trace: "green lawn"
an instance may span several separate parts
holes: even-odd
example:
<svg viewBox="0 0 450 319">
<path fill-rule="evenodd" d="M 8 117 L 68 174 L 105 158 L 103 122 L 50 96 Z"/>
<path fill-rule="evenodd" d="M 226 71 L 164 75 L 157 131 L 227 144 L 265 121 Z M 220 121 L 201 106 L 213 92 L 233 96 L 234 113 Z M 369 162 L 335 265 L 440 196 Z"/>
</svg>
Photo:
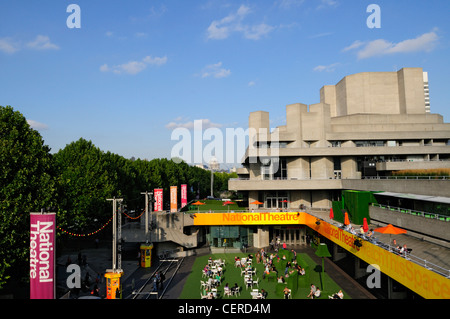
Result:
<svg viewBox="0 0 450 319">
<path fill-rule="evenodd" d="M 237 203 L 227 205 L 223 205 L 224 202 L 219 200 L 201 200 L 199 201 L 206 204 L 197 206 L 193 205 L 189 205 L 188 210 L 186 211 L 193 213 L 198 212 L 196 211 L 205 212 L 209 212 L 209 210 L 216 212 L 238 211 L 242 211 L 246 209 L 245 207 L 239 207 Z"/>
<path fill-rule="evenodd" d="M 242 253 L 238 254 L 214 254 L 198 257 L 194 262 L 191 273 L 187 279 L 179 299 L 200 299 L 201 289 L 200 280 L 208 280 L 202 277 L 202 270 L 208 262 L 208 258 L 219 259 L 225 260 L 225 268 L 221 284 L 218 288 L 218 299 L 252 299 L 250 294 L 251 288 L 246 290 L 244 280 L 241 276 L 241 268 L 234 267 L 234 256 L 245 257 L 248 255 Z M 321 266 L 317 265 L 307 254 L 297 253 L 297 262 L 306 270 L 308 275 L 297 281 L 297 291 L 292 295 L 292 299 L 305 299 L 309 293 L 311 283 L 320 288 L 324 287 L 320 299 L 328 299 L 328 295 L 339 291 L 340 287 L 330 278 L 326 272 L 322 275 L 320 271 Z M 267 278 L 263 280 L 262 276 L 265 265 L 256 263 L 256 258 L 253 258 L 253 264 L 257 271 L 257 276 L 259 279 L 259 290 L 263 289 L 268 292 L 267 299 L 284 299 L 281 292 L 286 284 L 279 284 L 274 280 L 269 282 Z M 227 282 L 231 288 L 236 282 L 241 288 L 241 296 L 224 296 L 223 288 Z M 279 274 L 284 275 L 284 265 L 276 263 Z M 348 295 L 343 291 L 345 299 L 349 299 Z M 289 286 L 294 285 L 292 277 Z"/>
</svg>

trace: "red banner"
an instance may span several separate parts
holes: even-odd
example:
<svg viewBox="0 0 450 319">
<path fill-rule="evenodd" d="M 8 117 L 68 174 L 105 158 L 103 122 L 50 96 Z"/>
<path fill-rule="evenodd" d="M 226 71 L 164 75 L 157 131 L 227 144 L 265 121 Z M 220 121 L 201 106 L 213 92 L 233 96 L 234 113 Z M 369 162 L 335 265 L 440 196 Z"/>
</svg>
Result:
<svg viewBox="0 0 450 319">
<path fill-rule="evenodd" d="M 154 189 L 154 193 L 155 203 L 154 211 L 163 211 L 163 189 Z"/>
<path fill-rule="evenodd" d="M 181 187 L 181 208 L 182 208 L 187 205 L 187 186 L 186 184 L 182 184 Z"/>
<path fill-rule="evenodd" d="M 54 256 L 55 250 L 55 224 L 56 218 L 54 213 L 43 214 L 41 213 L 31 213 L 30 216 L 30 299 L 55 299 L 55 260 Z"/>
<path fill-rule="evenodd" d="M 178 208 L 177 197 L 177 186 L 170 186 L 170 211 L 173 212 L 177 212 Z"/>
</svg>

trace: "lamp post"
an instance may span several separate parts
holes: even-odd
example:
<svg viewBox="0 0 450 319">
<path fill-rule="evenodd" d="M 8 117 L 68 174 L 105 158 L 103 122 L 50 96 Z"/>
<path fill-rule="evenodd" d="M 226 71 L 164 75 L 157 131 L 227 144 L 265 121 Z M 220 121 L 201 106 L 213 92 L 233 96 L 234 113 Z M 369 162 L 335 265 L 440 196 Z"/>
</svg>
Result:
<svg viewBox="0 0 450 319">
<path fill-rule="evenodd" d="M 317 256 L 322 258 L 322 275 L 324 272 L 324 257 L 331 257 L 330 251 L 329 253 L 326 243 L 320 243 L 315 253 Z M 322 290 L 324 289 L 323 280 L 321 275 Z"/>
<path fill-rule="evenodd" d="M 210 160 L 209 165 L 211 172 L 211 197 L 214 198 L 213 186 L 214 176 L 214 171 L 216 171 L 218 170 L 220 165 L 219 164 L 216 158 L 213 156 Z"/>
</svg>

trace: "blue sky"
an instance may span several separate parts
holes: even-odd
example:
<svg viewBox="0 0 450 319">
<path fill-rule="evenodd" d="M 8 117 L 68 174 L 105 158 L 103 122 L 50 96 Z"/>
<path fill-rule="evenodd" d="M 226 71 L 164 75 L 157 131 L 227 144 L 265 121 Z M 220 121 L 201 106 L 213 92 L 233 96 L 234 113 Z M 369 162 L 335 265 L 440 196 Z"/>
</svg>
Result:
<svg viewBox="0 0 450 319">
<path fill-rule="evenodd" d="M 405 67 L 421 67 L 429 73 L 431 112 L 443 115 L 446 122 L 450 120 L 449 60 L 450 54 L 450 1 L 304 0 L 239 1 L 213 0 L 131 1 L 75 0 L 7 1 L 0 2 L 0 105 L 10 105 L 24 114 L 39 131 L 53 152 L 82 137 L 89 140 L 102 149 L 128 157 L 147 158 L 170 157 L 171 149 L 176 142 L 171 140 L 172 128 L 191 127 L 194 120 L 203 119 L 204 128 L 248 127 L 248 114 L 253 111 L 262 110 L 270 112 L 271 123 L 274 127 L 285 123 L 285 105 L 295 103 L 311 104 L 320 102 L 319 91 L 323 85 L 335 84 L 346 75 L 365 71 L 393 71 Z M 381 10 L 381 28 L 368 28 L 366 21 L 371 13 L 365 12 L 369 4 L 377 4 Z M 81 28 L 68 28 L 66 21 L 72 12 L 65 11 L 70 4 L 77 4 L 81 10 Z"/>
</svg>

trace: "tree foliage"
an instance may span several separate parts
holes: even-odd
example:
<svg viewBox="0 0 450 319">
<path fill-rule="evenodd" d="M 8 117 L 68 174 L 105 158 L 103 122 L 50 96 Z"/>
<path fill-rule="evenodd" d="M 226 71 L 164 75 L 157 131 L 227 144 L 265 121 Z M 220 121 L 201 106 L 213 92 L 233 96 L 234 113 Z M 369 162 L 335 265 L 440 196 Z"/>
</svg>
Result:
<svg viewBox="0 0 450 319">
<path fill-rule="evenodd" d="M 81 138 L 77 141 L 70 143 L 53 155 L 38 132 L 29 126 L 24 116 L 9 106 L 0 107 L 0 163 L 2 167 L 0 180 L 0 290 L 11 275 L 13 269 L 23 277 L 28 277 L 29 213 L 43 208 L 57 211 L 57 225 L 74 233 L 87 233 L 96 229 L 110 219 L 112 210 L 111 202 L 105 199 L 115 197 L 122 197 L 128 209 L 143 209 L 145 201 L 142 192 L 160 188 L 164 189 L 165 209 L 169 206 L 170 186 L 188 185 L 188 200 L 210 196 L 211 172 L 198 167 L 191 166 L 184 162 L 174 161 L 165 158 L 149 160 L 127 159 L 122 156 L 101 150 L 90 141 Z M 220 192 L 227 190 L 228 179 L 236 175 L 215 172 L 214 177 L 214 193 L 217 197 Z"/>
<path fill-rule="evenodd" d="M 0 164 L 2 168 L 0 176 L 0 288 L 13 273 L 22 273 L 26 270 L 28 258 L 29 232 L 29 212 L 38 212 L 45 208 L 55 205 L 55 185 L 53 176 L 52 161 L 49 147 L 45 145 L 43 140 L 38 132 L 30 127 L 23 115 L 9 106 L 0 106 Z"/>
</svg>

